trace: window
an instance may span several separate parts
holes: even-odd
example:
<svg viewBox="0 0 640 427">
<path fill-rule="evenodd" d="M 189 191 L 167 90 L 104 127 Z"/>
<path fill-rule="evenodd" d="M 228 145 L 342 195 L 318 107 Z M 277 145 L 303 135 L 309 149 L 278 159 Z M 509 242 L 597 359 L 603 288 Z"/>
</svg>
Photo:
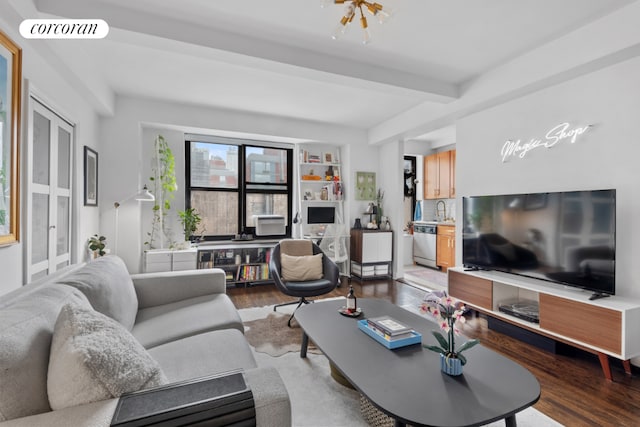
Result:
<svg viewBox="0 0 640 427">
<path fill-rule="evenodd" d="M 291 178 L 293 150 L 286 147 L 261 145 L 255 141 L 226 138 L 192 136 L 186 140 L 186 180 L 188 184 L 186 205 L 196 209 L 203 219 L 201 225 L 206 239 L 226 239 L 242 233 L 255 234 L 255 216 L 263 214 L 275 214 L 284 216 L 287 227 L 287 235 L 291 236 L 292 186 Z"/>
</svg>

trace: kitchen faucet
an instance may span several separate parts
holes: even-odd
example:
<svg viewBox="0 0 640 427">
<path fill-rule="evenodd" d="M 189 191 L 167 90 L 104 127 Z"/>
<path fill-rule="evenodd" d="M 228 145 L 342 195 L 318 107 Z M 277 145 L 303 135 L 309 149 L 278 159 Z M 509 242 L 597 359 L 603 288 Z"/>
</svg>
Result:
<svg viewBox="0 0 640 427">
<path fill-rule="evenodd" d="M 446 213 L 446 203 L 442 200 L 438 200 L 436 204 L 436 215 L 439 219 L 440 217 L 440 210 L 439 206 L 442 202 L 442 209 L 443 217 L 443 221 L 446 221 L 447 218 Z"/>
</svg>

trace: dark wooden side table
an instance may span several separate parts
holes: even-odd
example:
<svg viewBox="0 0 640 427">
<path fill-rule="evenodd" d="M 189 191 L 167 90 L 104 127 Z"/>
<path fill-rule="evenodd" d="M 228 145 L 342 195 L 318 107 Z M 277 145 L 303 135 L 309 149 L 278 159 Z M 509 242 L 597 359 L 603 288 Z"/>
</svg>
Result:
<svg viewBox="0 0 640 427">
<path fill-rule="evenodd" d="M 345 303 L 341 300 L 318 302 L 302 307 L 294 314 L 303 331 L 301 357 L 306 357 L 306 347 L 309 337 L 347 380 L 379 409 L 394 419 L 397 426 L 477 426 L 503 419 L 508 427 L 516 426 L 516 414 L 537 402 L 540 396 L 540 386 L 536 378 L 527 370 L 513 361 L 479 345 L 467 352 L 468 362 L 462 375 L 457 377 L 448 376 L 440 371 L 439 355 L 418 345 L 389 350 L 358 329 L 356 321 L 363 318 L 388 315 L 412 327 L 423 335 L 423 342 L 436 342 L 430 332 L 437 326 L 422 316 L 412 313 L 384 300 L 376 299 L 359 299 L 359 305 L 365 313 L 359 318 L 351 318 L 340 315 L 337 310 Z"/>
</svg>

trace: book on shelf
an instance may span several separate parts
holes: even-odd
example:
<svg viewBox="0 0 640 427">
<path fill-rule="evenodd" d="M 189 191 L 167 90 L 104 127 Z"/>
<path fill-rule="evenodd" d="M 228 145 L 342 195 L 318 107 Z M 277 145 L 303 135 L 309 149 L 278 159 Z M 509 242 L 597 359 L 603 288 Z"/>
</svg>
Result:
<svg viewBox="0 0 640 427">
<path fill-rule="evenodd" d="M 321 163 L 321 156 L 316 154 L 308 154 L 307 161 L 309 163 Z"/>
<path fill-rule="evenodd" d="M 255 264 L 253 265 L 243 265 L 239 267 L 238 272 L 237 281 L 264 281 L 269 280 L 269 271 L 268 264 Z"/>
<path fill-rule="evenodd" d="M 403 334 L 411 331 L 412 328 L 404 324 L 389 316 L 380 316 L 373 318 L 367 319 L 367 322 L 371 327 L 383 332 L 383 333 L 387 335 L 392 336 Z"/>
</svg>

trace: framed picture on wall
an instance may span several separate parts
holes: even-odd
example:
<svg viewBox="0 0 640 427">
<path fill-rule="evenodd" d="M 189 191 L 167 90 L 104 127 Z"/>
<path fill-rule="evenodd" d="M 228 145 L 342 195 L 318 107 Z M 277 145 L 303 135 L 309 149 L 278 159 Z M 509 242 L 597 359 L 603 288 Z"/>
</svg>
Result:
<svg viewBox="0 0 640 427">
<path fill-rule="evenodd" d="M 19 156 L 19 141 L 21 102 L 22 60 L 22 50 L 0 30 L 0 246 L 19 242 L 19 178 L 18 174 Z"/>
<path fill-rule="evenodd" d="M 84 146 L 84 206 L 98 206 L 98 153 L 87 146 Z"/>
<path fill-rule="evenodd" d="M 355 200 L 376 200 L 376 176 L 375 172 L 356 172 L 356 189 Z"/>
</svg>

